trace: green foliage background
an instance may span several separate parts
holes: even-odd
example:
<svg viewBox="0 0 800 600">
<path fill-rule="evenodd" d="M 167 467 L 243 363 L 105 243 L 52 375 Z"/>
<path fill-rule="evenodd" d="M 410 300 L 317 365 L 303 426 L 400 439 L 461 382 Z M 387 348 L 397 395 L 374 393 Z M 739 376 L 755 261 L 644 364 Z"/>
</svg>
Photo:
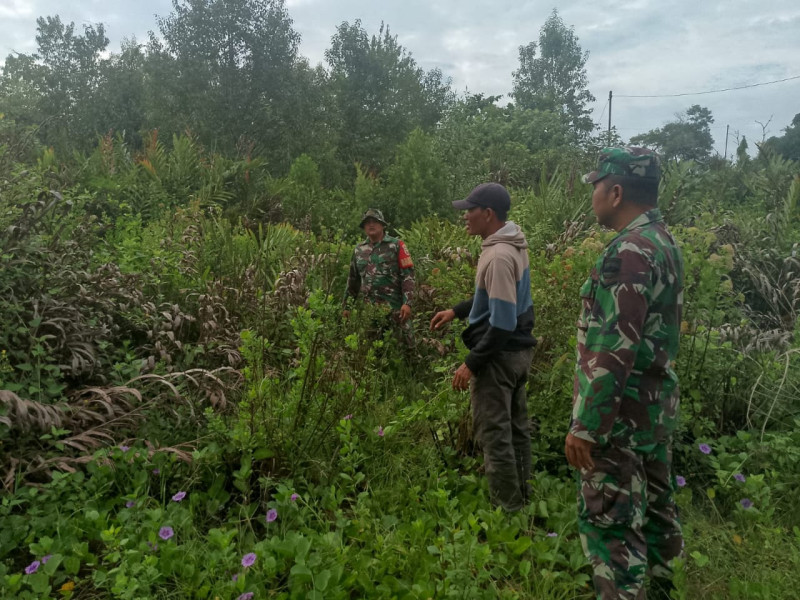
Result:
<svg viewBox="0 0 800 600">
<path fill-rule="evenodd" d="M 325 67 L 311 68 L 297 52 L 297 38 L 283 2 L 237 0 L 229 3 L 175 1 L 173 14 L 158 23 L 162 37 L 103 58 L 108 43 L 102 26 L 85 26 L 82 36 L 56 18 L 40 19 L 38 53 L 9 58 L 0 81 L 0 417 L 0 592 L 14 598 L 236 598 L 251 591 L 258 598 L 589 598 L 593 595 L 575 524 L 575 486 L 562 454 L 570 407 L 579 288 L 611 234 L 595 226 L 581 173 L 589 170 L 598 141 L 585 126 L 585 53 L 555 12 L 536 43 L 522 49 L 512 105 L 478 94 L 455 98 L 441 72 L 422 70 L 386 27 L 370 36 L 357 20 L 336 29 Z M 675 471 L 688 482 L 678 494 L 686 531 L 687 558 L 677 572 L 681 598 L 789 598 L 800 585 L 800 486 L 800 277 L 800 170 L 771 140 L 755 159 L 742 152 L 736 162 L 710 158 L 705 139 L 691 139 L 691 121 L 711 116 L 695 106 L 674 127 L 651 133 L 653 143 L 684 143 L 664 167 L 660 205 L 685 254 L 687 278 L 679 369 L 684 414 L 676 442 Z M 500 181 L 513 193 L 512 219 L 523 226 L 529 241 L 538 344 L 528 391 L 534 436 L 534 499 L 523 512 L 510 516 L 491 508 L 465 396 L 450 389 L 451 374 L 464 352 L 457 326 L 433 334 L 426 328 L 432 314 L 470 295 L 480 244 L 459 226 L 449 203 L 485 180 Z M 381 310 L 365 306 L 343 321 L 340 301 L 360 215 L 368 206 L 381 208 L 411 250 L 417 273 L 414 357 L 405 356 L 391 335 L 376 340 L 370 331 Z M 570 43 L 561 71 L 544 72 L 536 53 L 549 57 L 558 38 Z M 577 87 L 564 89 L 563 71 L 576 74 Z"/>
</svg>

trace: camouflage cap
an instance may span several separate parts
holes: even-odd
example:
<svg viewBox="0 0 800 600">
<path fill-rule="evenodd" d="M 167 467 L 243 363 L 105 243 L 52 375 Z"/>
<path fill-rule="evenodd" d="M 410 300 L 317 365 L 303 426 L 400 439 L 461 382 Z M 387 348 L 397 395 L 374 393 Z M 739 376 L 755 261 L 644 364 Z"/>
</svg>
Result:
<svg viewBox="0 0 800 600">
<path fill-rule="evenodd" d="M 641 147 L 616 147 L 612 148 L 604 148 L 599 156 L 597 169 L 583 176 L 583 182 L 588 183 L 594 183 L 610 175 L 650 179 L 658 181 L 660 177 L 660 162 L 655 152 L 649 149 Z"/>
<path fill-rule="evenodd" d="M 364 224 L 367 219 L 373 219 L 381 223 L 384 227 L 388 227 L 388 224 L 385 220 L 381 211 L 377 209 L 371 209 L 366 210 L 362 217 L 361 221 L 359 225 L 362 229 L 364 226 Z"/>
</svg>

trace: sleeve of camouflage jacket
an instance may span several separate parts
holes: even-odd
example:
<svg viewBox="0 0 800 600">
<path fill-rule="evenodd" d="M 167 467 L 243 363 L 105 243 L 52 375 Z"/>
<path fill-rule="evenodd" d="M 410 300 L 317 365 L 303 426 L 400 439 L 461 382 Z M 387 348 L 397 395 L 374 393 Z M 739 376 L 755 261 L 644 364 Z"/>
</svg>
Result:
<svg viewBox="0 0 800 600">
<path fill-rule="evenodd" d="M 583 307 L 578 324 L 578 357 L 574 381 L 572 422 L 569 430 L 575 436 L 601 445 L 606 443 L 618 414 L 622 397 L 640 345 L 652 292 L 652 266 L 646 257 L 637 249 L 621 244 L 616 253 L 607 253 L 581 291 Z"/>
<path fill-rule="evenodd" d="M 347 282 L 343 299 L 343 308 L 347 310 L 348 304 L 348 300 L 351 298 L 355 299 L 357 297 L 361 287 L 361 278 L 357 268 L 356 251 L 354 250 L 351 260 Z"/>
<path fill-rule="evenodd" d="M 415 289 L 414 268 L 411 257 L 403 241 L 399 241 L 398 246 L 398 263 L 402 295 L 402 303 L 410 306 Z"/>
</svg>

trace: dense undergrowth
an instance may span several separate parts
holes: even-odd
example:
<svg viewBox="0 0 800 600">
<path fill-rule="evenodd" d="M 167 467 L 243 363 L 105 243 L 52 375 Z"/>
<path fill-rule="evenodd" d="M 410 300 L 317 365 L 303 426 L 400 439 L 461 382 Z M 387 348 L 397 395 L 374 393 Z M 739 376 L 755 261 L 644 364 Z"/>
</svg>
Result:
<svg viewBox="0 0 800 600">
<path fill-rule="evenodd" d="M 0 507 L 0 592 L 4 597 L 38 598 L 264 598 L 588 598 L 592 596 L 575 523 L 575 487 L 561 451 L 569 414 L 579 287 L 610 234 L 592 225 L 588 186 L 578 183 L 569 164 L 529 189 L 513 189 L 513 217 L 528 233 L 538 343 L 528 391 L 534 434 L 534 499 L 524 512 L 510 516 L 491 508 L 471 432 L 466 396 L 450 390 L 451 371 L 463 351 L 456 327 L 433 335 L 425 327 L 434 312 L 470 294 L 479 245 L 455 223 L 424 211 L 402 234 L 416 262 L 415 356 L 405 356 L 390 336 L 375 341 L 368 333 L 379 309 L 365 307 L 343 322 L 339 305 L 359 214 L 365 207 L 388 202 L 385 184 L 359 171 L 352 190 L 322 188 L 312 159 L 299 157 L 286 177 L 276 180 L 255 160 L 229 159 L 206 151 L 190 137 L 175 138 L 168 148 L 153 134 L 138 153 L 107 137 L 90 157 L 58 157 L 49 149 L 29 148 L 36 160 L 24 162 L 6 144 L 0 156 L 0 473 L 4 490 Z M 670 164 L 664 173 L 661 206 L 684 251 L 687 279 L 679 370 L 684 400 L 675 460 L 688 557 L 678 572 L 680 598 L 790 598 L 800 585 L 800 281 L 800 182 L 797 165 L 775 157 L 734 163 Z"/>
</svg>

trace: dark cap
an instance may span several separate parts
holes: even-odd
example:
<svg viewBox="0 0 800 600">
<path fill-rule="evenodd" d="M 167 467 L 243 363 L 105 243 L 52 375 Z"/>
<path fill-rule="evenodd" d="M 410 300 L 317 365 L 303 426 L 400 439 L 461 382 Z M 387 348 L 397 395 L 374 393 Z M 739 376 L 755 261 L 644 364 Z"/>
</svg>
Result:
<svg viewBox="0 0 800 600">
<path fill-rule="evenodd" d="M 371 208 L 366 211 L 363 215 L 359 226 L 363 229 L 366 219 L 374 219 L 385 227 L 389 226 L 388 225 L 384 218 L 382 213 L 380 210 Z"/>
<path fill-rule="evenodd" d="M 598 159 L 597 169 L 583 176 L 583 182 L 588 183 L 594 183 L 607 176 L 612 175 L 653 180 L 657 182 L 660 178 L 660 165 L 658 157 L 654 151 L 641 147 L 616 147 L 614 148 L 603 148 Z"/>
<path fill-rule="evenodd" d="M 485 183 L 477 186 L 471 192 L 465 199 L 453 201 L 452 206 L 459 210 L 466 210 L 475 207 L 492 208 L 499 217 L 505 217 L 509 211 L 511 202 L 509 193 L 504 186 L 497 183 Z"/>
</svg>

